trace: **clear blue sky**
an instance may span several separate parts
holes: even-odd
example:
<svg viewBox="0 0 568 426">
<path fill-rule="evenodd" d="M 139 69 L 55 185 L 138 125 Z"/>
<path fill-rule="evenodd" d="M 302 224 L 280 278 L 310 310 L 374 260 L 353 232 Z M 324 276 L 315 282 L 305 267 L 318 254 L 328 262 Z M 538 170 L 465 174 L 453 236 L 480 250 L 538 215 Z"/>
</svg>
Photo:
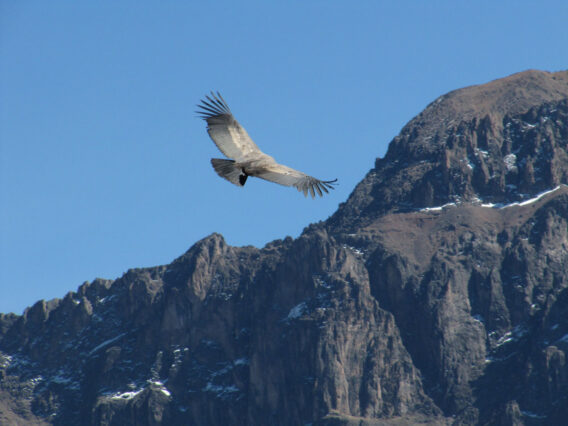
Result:
<svg viewBox="0 0 568 426">
<path fill-rule="evenodd" d="M 20 312 L 38 300 L 59 297 L 96 277 L 117 278 L 129 268 L 167 264 L 211 232 L 222 232 L 229 244 L 263 246 L 273 239 L 298 236 L 309 223 L 326 219 L 345 200 L 404 124 L 438 96 L 456 88 L 481 83 L 530 68 L 555 71 L 568 68 L 568 3 L 564 1 L 300 1 L 280 2 L 246 1 L 206 2 L 16 1 L 0 0 L 0 312 Z M 336 190 L 322 199 L 307 199 L 295 190 L 252 178 L 242 190 L 217 177 L 209 164 L 210 157 L 221 157 L 194 111 L 198 100 L 211 89 L 221 91 L 239 121 L 263 150 L 285 164 L 322 179 L 340 179 Z"/>
</svg>

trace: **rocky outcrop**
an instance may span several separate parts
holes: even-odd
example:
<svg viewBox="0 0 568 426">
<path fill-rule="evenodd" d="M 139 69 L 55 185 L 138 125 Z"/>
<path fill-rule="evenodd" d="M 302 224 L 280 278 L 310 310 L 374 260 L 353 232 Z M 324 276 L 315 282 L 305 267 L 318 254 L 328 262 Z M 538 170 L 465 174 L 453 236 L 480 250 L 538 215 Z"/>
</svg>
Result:
<svg viewBox="0 0 568 426">
<path fill-rule="evenodd" d="M 544 391 L 541 374 L 550 375 L 550 371 L 534 373 L 535 365 L 543 366 L 548 353 L 554 353 L 558 360 L 563 359 L 563 351 L 557 352 L 567 334 L 566 320 L 559 317 L 550 318 L 551 308 L 563 298 L 568 282 L 568 270 L 565 266 L 568 259 L 568 188 L 563 187 L 531 204 L 497 208 L 468 205 L 449 207 L 441 211 L 385 215 L 368 229 L 382 235 L 380 244 L 367 261 L 372 293 L 383 308 L 395 316 L 403 340 L 416 365 L 423 374 L 427 393 L 445 413 L 454 413 L 464 424 L 494 423 L 493 412 L 500 412 L 511 401 L 519 404 L 526 413 L 537 413 L 544 418 L 543 410 L 564 410 L 563 393 L 548 394 L 546 401 L 531 394 L 530 389 Z M 566 367 L 563 363 L 562 374 L 556 369 L 555 377 L 566 375 Z M 504 380 L 509 382 L 505 389 L 498 391 Z"/>
<path fill-rule="evenodd" d="M 483 85 L 459 90 L 440 97 L 406 125 L 390 145 L 385 157 L 377 159 L 375 166 L 357 186 L 347 202 L 341 205 L 330 221 L 336 230 L 351 232 L 365 225 L 365 221 L 371 220 L 389 212 L 411 211 L 418 208 L 437 206 L 455 202 L 484 203 L 509 203 L 527 199 L 568 180 L 568 137 L 566 125 L 568 121 L 568 72 L 548 73 L 536 71 L 528 71 Z"/>
<path fill-rule="evenodd" d="M 187 424 L 265 424 L 268 419 L 275 424 L 305 423 L 325 416 L 332 410 L 364 417 L 394 417 L 416 412 L 435 417 L 442 415 L 422 389 L 420 374 L 404 347 L 392 315 L 380 308 L 372 295 L 363 261 L 350 249 L 339 245 L 322 229 L 297 239 L 275 242 L 262 249 L 229 247 L 219 234 L 205 238 L 169 266 L 131 271 L 109 286 L 109 282 L 88 283 L 50 308 L 43 301 L 33 306 L 9 330 L 3 340 L 5 353 L 12 353 L 5 364 L 8 376 L 34 385 L 33 397 L 41 407 L 31 410 L 45 415 L 53 410 L 55 423 L 72 423 L 88 417 L 93 424 Z"/>
<path fill-rule="evenodd" d="M 454 424 L 559 424 L 568 414 L 568 365 L 568 186 L 568 74 L 530 71 L 481 86 L 463 89 L 443 96 L 410 122 L 349 198 L 328 221 L 308 226 L 299 238 L 273 241 L 262 248 L 229 246 L 218 233 L 201 240 L 168 266 L 130 270 L 118 280 L 94 280 L 59 300 L 37 303 L 20 316 L 0 315 L 0 420 L 28 424 L 315 424 L 319 425 Z"/>
</svg>

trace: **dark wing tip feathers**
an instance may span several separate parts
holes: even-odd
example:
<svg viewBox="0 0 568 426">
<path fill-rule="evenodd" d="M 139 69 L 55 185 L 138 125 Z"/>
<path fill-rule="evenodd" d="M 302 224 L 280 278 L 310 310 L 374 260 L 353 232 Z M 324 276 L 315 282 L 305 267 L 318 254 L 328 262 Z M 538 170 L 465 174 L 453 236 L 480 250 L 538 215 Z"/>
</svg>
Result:
<svg viewBox="0 0 568 426">
<path fill-rule="evenodd" d="M 304 196 L 310 194 L 312 198 L 315 198 L 316 192 L 320 197 L 323 196 L 323 192 L 328 193 L 330 189 L 334 189 L 335 184 L 336 186 L 337 179 L 332 180 L 328 181 L 321 181 L 314 178 L 309 180 L 302 185 L 297 186 L 298 191 L 304 192 Z"/>
<path fill-rule="evenodd" d="M 200 104 L 196 106 L 202 110 L 195 111 L 201 119 L 207 120 L 208 118 L 215 117 L 227 114 L 231 114 L 230 108 L 219 92 L 214 93 L 212 90 L 210 96 L 208 95 L 205 96 L 206 99 L 202 99 Z"/>
</svg>

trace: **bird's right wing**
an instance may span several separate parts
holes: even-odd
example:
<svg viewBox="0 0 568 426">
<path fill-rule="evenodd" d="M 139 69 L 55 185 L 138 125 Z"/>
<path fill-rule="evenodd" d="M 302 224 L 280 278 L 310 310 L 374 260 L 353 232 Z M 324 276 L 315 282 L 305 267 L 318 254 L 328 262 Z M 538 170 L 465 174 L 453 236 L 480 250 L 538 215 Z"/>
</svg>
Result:
<svg viewBox="0 0 568 426">
<path fill-rule="evenodd" d="M 196 112 L 207 122 L 207 130 L 212 140 L 223 154 L 232 159 L 237 160 L 252 153 L 261 152 L 257 145 L 254 143 L 246 131 L 237 121 L 232 114 L 227 104 L 219 93 L 215 94 L 211 91 L 211 96 L 206 96 L 198 106 L 201 110 Z"/>
<path fill-rule="evenodd" d="M 294 186 L 298 191 L 303 192 L 306 197 L 309 192 L 313 199 L 316 193 L 320 196 L 323 196 L 323 192 L 328 193 L 328 189 L 334 189 L 334 185 L 337 180 L 323 181 L 281 164 L 275 163 L 273 165 L 268 165 L 260 172 L 255 176 L 285 186 Z"/>
</svg>

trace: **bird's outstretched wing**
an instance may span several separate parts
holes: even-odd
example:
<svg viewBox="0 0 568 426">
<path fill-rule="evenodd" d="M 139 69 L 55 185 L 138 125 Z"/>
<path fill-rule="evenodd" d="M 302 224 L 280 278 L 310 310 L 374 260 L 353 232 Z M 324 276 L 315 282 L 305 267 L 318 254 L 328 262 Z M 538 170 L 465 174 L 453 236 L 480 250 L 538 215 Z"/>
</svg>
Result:
<svg viewBox="0 0 568 426">
<path fill-rule="evenodd" d="M 334 189 L 334 185 L 337 180 L 325 181 L 320 180 L 284 165 L 274 163 L 273 165 L 269 165 L 262 171 L 255 175 L 258 177 L 275 183 L 287 186 L 294 186 L 306 196 L 309 192 L 313 199 L 316 193 L 320 196 L 323 196 L 323 192 L 328 193 L 328 189 Z"/>
<path fill-rule="evenodd" d="M 215 95 L 212 91 L 210 96 L 206 96 L 197 107 L 201 109 L 197 112 L 208 124 L 207 130 L 211 138 L 222 153 L 226 156 L 237 161 L 252 153 L 261 152 L 257 145 L 255 144 L 246 131 L 237 121 L 232 114 L 227 104 L 218 91 Z"/>
</svg>

